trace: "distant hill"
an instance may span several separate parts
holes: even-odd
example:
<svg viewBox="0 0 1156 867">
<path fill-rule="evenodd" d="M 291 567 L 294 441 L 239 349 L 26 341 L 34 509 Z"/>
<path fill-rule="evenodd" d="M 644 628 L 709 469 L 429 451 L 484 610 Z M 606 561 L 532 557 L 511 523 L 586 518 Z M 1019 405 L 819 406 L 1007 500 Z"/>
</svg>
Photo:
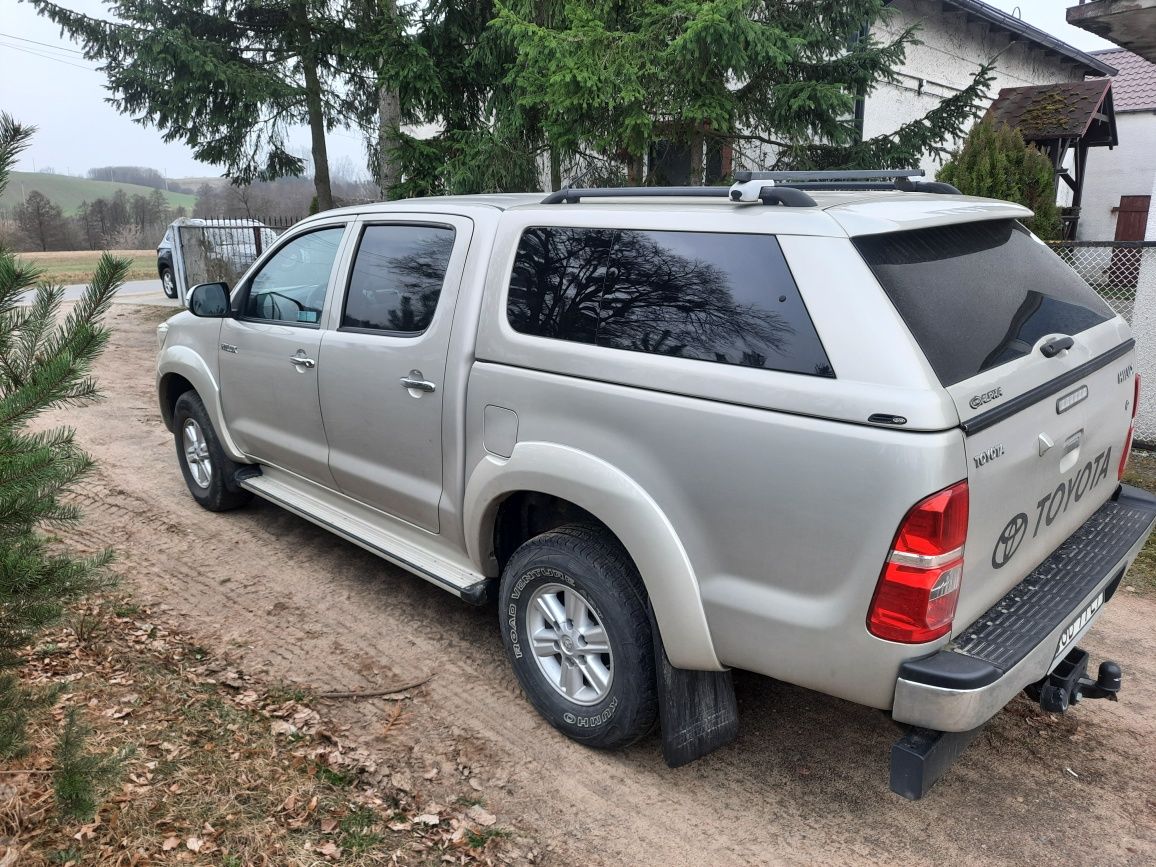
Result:
<svg viewBox="0 0 1156 867">
<path fill-rule="evenodd" d="M 25 195 L 37 190 L 61 207 L 66 215 L 74 215 L 82 202 L 103 198 L 112 198 L 118 189 L 123 189 L 130 198 L 137 194 L 150 196 L 153 188 L 132 184 L 90 180 L 71 176 L 24 172 L 11 172 L 7 188 L 0 195 L 0 210 L 10 211 L 20 203 Z M 162 191 L 173 208 L 184 206 L 191 215 L 196 196 Z"/>
</svg>

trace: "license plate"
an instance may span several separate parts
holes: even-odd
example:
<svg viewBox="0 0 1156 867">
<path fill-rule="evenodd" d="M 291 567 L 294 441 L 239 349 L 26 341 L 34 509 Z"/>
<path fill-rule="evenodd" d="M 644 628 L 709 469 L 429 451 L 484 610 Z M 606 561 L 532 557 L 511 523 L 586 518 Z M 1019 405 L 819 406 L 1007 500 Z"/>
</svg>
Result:
<svg viewBox="0 0 1156 867">
<path fill-rule="evenodd" d="M 1056 652 L 1054 656 L 1054 660 L 1062 657 L 1075 638 L 1090 622 L 1104 603 L 1105 594 L 1102 590 L 1074 619 L 1065 629 L 1060 637 Z"/>
</svg>

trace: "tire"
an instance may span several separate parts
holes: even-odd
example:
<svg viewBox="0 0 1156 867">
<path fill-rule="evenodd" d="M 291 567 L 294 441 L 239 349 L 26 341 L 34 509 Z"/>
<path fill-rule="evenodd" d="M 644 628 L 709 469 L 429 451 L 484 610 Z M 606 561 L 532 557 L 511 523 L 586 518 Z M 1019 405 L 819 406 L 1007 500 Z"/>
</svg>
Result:
<svg viewBox="0 0 1156 867">
<path fill-rule="evenodd" d="M 194 391 L 186 391 L 178 399 L 174 408 L 174 436 L 179 463 L 190 493 L 201 506 L 211 511 L 227 511 L 247 504 L 252 498 L 252 493 L 237 486 L 233 480 L 234 475 L 242 466 L 226 456 L 199 395 Z"/>
<path fill-rule="evenodd" d="M 516 550 L 503 571 L 499 591 L 499 614 L 504 644 L 513 669 L 531 704 L 551 725 L 574 740 L 591 747 L 614 749 L 629 745 L 655 728 L 658 707 L 654 647 L 645 589 L 637 569 L 620 543 L 607 530 L 570 524 L 532 538 Z M 578 652 L 591 645 L 608 647 L 609 652 L 594 654 Z M 532 634 L 536 632 L 543 655 L 535 654 Z M 546 656 L 547 646 L 559 652 Z M 556 613 L 553 622 L 547 615 L 548 610 Z"/>
<path fill-rule="evenodd" d="M 178 293 L 174 275 L 172 269 L 166 266 L 162 266 L 159 273 L 163 291 L 168 298 L 175 299 L 178 297 Z"/>
</svg>

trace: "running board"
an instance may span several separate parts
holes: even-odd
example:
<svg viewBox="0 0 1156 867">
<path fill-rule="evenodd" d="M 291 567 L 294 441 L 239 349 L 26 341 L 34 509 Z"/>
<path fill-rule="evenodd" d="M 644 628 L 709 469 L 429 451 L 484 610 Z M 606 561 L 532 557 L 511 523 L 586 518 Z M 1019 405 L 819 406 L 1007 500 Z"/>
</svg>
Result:
<svg viewBox="0 0 1156 867">
<path fill-rule="evenodd" d="M 349 510 L 339 508 L 308 491 L 305 486 L 313 487 L 312 483 L 266 469 L 265 473 L 238 477 L 237 481 L 240 486 L 281 507 L 460 597 L 471 604 L 482 605 L 488 600 L 491 581 L 486 576 L 437 556 L 368 519 L 374 513 L 359 504 L 350 502 Z M 353 509 L 365 513 L 364 518 L 352 513 Z"/>
</svg>

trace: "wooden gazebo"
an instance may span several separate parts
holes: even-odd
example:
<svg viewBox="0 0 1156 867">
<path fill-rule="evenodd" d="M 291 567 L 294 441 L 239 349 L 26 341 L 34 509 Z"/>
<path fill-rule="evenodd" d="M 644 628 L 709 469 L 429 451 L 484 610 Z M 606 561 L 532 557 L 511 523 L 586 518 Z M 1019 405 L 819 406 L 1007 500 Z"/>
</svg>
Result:
<svg viewBox="0 0 1156 867">
<path fill-rule="evenodd" d="M 997 122 L 1017 128 L 1027 143 L 1033 144 L 1052 160 L 1057 184 L 1062 180 L 1073 192 L 1073 205 L 1064 211 L 1064 239 L 1074 238 L 1079 215 L 1088 149 L 1092 147 L 1115 147 L 1118 141 L 1110 78 L 1097 78 L 1084 81 L 1002 89 L 987 114 Z M 1073 172 L 1066 168 L 1063 163 L 1070 152 L 1074 152 Z"/>
</svg>

